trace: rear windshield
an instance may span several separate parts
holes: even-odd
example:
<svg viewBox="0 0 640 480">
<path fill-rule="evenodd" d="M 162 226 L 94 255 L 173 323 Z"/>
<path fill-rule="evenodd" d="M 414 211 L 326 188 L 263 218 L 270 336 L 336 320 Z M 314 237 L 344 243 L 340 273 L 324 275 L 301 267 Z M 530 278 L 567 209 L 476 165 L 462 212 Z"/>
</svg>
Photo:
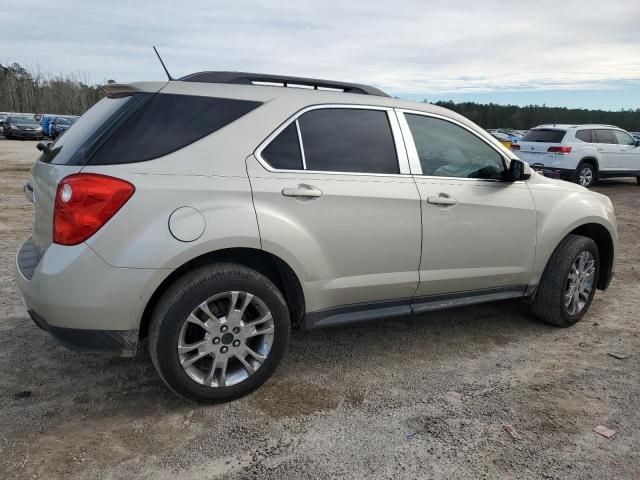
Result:
<svg viewBox="0 0 640 480">
<path fill-rule="evenodd" d="M 15 116 L 15 115 L 10 117 L 11 122 L 16 124 L 23 125 L 36 125 L 37 123 L 34 116 Z"/>
<path fill-rule="evenodd" d="M 137 93 L 123 97 L 103 99 L 75 122 L 73 126 L 52 145 L 51 151 L 42 156 L 53 156 L 52 163 L 56 164 L 101 165 L 140 162 L 163 156 L 184 147 L 229 124 L 259 106 L 259 102 L 241 100 L 170 94 Z"/>
<path fill-rule="evenodd" d="M 567 131 L 562 130 L 552 129 L 534 129 L 528 131 L 520 141 L 521 142 L 532 142 L 555 143 L 560 143 L 563 139 Z"/>
</svg>

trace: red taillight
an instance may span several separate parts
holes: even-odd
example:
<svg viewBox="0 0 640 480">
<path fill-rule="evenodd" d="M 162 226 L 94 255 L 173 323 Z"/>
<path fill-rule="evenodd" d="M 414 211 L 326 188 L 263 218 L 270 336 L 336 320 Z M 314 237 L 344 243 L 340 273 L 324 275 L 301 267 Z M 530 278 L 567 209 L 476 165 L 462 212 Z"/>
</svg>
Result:
<svg viewBox="0 0 640 480">
<path fill-rule="evenodd" d="M 81 173 L 68 176 L 62 180 L 58 186 L 55 201 L 53 223 L 53 242 L 63 245 L 75 245 L 84 241 L 95 233 L 125 204 L 135 191 L 135 187 L 128 182 L 117 178 L 95 174 L 85 174 Z"/>
<path fill-rule="evenodd" d="M 552 153 L 556 153 L 567 154 L 571 152 L 572 148 L 573 147 L 567 146 L 552 146 L 548 148 L 547 152 Z"/>
<path fill-rule="evenodd" d="M 517 144 L 512 144 L 511 146 L 511 150 L 517 151 L 520 150 L 520 146 Z"/>
</svg>

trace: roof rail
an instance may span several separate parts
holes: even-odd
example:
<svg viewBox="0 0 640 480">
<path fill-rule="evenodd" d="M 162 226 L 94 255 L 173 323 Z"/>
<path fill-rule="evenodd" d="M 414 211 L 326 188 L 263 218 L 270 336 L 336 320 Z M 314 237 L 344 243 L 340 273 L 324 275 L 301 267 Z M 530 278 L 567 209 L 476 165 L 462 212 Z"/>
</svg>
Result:
<svg viewBox="0 0 640 480">
<path fill-rule="evenodd" d="M 360 84 L 316 79 L 310 78 L 241 72 L 215 71 L 205 71 L 191 74 L 178 79 L 179 81 L 213 83 L 255 85 L 287 87 L 340 92 L 382 96 L 388 97 L 390 96 L 381 90 L 371 86 Z"/>
</svg>

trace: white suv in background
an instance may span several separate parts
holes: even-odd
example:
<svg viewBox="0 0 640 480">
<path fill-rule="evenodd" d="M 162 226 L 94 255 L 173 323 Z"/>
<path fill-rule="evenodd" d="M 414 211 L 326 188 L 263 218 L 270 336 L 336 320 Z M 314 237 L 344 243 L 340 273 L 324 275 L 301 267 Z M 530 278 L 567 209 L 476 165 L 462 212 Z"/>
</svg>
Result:
<svg viewBox="0 0 640 480">
<path fill-rule="evenodd" d="M 520 158 L 535 168 L 549 170 L 556 176 L 576 182 L 585 187 L 590 187 L 596 179 L 612 177 L 635 177 L 640 184 L 640 142 L 627 132 L 617 127 L 609 125 L 555 125 L 542 125 L 532 129 L 516 144 L 511 147 Z"/>
</svg>

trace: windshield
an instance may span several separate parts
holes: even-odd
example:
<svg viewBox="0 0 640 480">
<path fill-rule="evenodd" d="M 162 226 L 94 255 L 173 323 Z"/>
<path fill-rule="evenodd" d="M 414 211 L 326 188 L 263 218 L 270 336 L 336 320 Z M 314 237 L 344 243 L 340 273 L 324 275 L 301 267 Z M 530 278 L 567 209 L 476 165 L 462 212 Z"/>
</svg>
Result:
<svg viewBox="0 0 640 480">
<path fill-rule="evenodd" d="M 34 117 L 32 116 L 28 116 L 24 115 L 26 116 L 12 116 L 11 118 L 11 122 L 16 124 L 25 125 L 37 125 L 37 123 Z"/>
<path fill-rule="evenodd" d="M 56 124 L 61 125 L 67 126 L 72 124 L 73 123 L 72 119 L 68 118 L 59 118 L 56 120 Z"/>
</svg>

